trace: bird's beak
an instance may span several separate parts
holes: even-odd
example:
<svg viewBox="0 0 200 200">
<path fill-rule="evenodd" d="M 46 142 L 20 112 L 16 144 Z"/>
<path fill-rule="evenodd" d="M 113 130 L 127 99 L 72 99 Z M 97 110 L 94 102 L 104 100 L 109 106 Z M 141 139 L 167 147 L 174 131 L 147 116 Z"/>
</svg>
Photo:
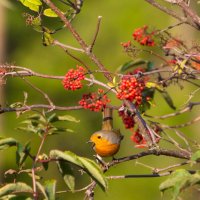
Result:
<svg viewBox="0 0 200 200">
<path fill-rule="evenodd" d="M 85 143 L 90 143 L 92 146 L 93 148 L 95 145 L 95 143 L 90 140 Z"/>
</svg>

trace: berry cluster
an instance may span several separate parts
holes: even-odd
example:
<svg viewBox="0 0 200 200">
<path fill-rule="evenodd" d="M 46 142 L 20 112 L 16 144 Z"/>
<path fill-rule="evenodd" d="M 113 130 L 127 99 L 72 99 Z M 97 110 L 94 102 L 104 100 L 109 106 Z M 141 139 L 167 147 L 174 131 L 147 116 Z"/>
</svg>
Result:
<svg viewBox="0 0 200 200">
<path fill-rule="evenodd" d="M 124 111 L 126 110 L 121 110 L 118 112 L 120 117 L 121 117 L 126 129 L 129 129 L 134 127 L 135 123 L 133 116 L 134 115 L 129 112 Z"/>
<path fill-rule="evenodd" d="M 135 40 L 141 44 L 141 45 L 150 46 L 154 46 L 155 44 L 155 42 L 153 38 L 154 34 L 154 32 L 149 33 L 147 32 L 148 26 L 144 25 L 146 26 L 140 27 L 142 28 L 137 28 L 133 33 L 132 35 L 134 39 Z"/>
<path fill-rule="evenodd" d="M 143 138 L 142 134 L 141 134 L 139 129 L 135 129 L 137 130 L 132 132 L 134 133 L 131 135 L 131 140 L 136 144 L 135 147 L 138 148 L 142 148 L 147 147 L 147 141 Z M 153 126 L 153 130 L 158 134 L 154 136 L 156 137 L 155 141 L 156 139 L 156 143 L 158 143 L 160 139 L 161 138 L 157 135 L 159 135 L 161 130 L 156 125 L 154 128 Z"/>
<path fill-rule="evenodd" d="M 98 92 L 99 93 L 95 93 L 83 94 L 82 98 L 79 102 L 79 106 L 80 105 L 85 109 L 89 109 L 89 110 L 97 112 L 102 110 L 106 105 L 106 104 L 110 102 L 110 101 L 107 96 L 108 95 L 105 95 L 103 90 L 99 89 Z"/>
<path fill-rule="evenodd" d="M 81 80 L 84 80 L 85 77 L 84 72 L 85 74 L 85 69 L 81 66 L 77 66 L 77 69 L 70 69 L 65 76 L 65 77 L 62 82 L 65 89 L 68 90 L 74 90 L 72 91 L 82 88 L 83 85 L 82 84 Z"/>
<path fill-rule="evenodd" d="M 130 77 L 125 76 L 127 77 L 123 77 L 120 84 L 119 85 L 118 90 L 117 97 L 122 100 L 127 99 L 125 100 L 135 101 L 133 102 L 137 105 L 140 105 L 142 102 L 142 91 L 144 90 L 145 86 L 145 84 L 143 80 L 138 80 L 134 77 L 130 76 Z"/>
<path fill-rule="evenodd" d="M 147 142 L 140 133 L 139 129 L 136 130 L 136 132 L 135 130 L 131 136 L 131 140 L 135 143 L 136 143 L 135 147 L 138 148 L 142 148 L 147 147 Z"/>
</svg>

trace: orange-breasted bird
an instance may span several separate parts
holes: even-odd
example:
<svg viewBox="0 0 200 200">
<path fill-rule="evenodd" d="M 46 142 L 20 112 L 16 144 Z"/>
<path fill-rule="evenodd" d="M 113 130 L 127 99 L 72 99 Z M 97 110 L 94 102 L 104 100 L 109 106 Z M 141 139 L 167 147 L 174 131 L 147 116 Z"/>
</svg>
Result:
<svg viewBox="0 0 200 200">
<path fill-rule="evenodd" d="M 92 134 L 89 142 L 92 142 L 93 144 L 93 148 L 94 150 L 99 156 L 104 157 L 114 156 L 118 151 L 119 150 L 121 141 L 123 138 L 119 130 L 117 130 L 113 129 L 113 125 L 112 110 L 111 108 L 105 108 L 103 111 L 102 130 L 100 130 Z"/>
</svg>

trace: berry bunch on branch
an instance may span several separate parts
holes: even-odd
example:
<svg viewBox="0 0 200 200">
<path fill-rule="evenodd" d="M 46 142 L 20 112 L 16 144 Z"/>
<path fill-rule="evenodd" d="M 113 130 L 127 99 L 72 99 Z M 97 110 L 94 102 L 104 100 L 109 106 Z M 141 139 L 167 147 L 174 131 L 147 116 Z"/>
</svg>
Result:
<svg viewBox="0 0 200 200">
<path fill-rule="evenodd" d="M 63 55 L 76 62 L 76 66 L 69 67 L 63 75 L 52 75 L 47 72 L 43 74 L 26 67 L 6 64 L 0 65 L 0 83 L 2 87 L 9 83 L 10 79 L 19 78 L 46 101 L 46 104 L 39 102 L 34 98 L 35 103 L 29 104 L 29 94 L 25 92 L 22 100 L 0 106 L 0 115 L 9 112 L 13 112 L 25 118 L 17 129 L 40 138 L 39 145 L 29 140 L 25 144 L 11 136 L 0 139 L 0 149 L 5 151 L 9 148 L 14 146 L 16 150 L 16 166 L 4 172 L 5 177 L 2 182 L 0 189 L 0 198 L 5 199 L 23 198 L 42 199 L 56 199 L 61 193 L 78 192 L 84 192 L 85 198 L 91 200 L 95 198 L 95 188 L 99 186 L 104 191 L 108 191 L 109 180 L 144 177 L 152 178 L 166 176 L 166 180 L 161 183 L 158 189 L 162 192 L 173 187 L 172 199 L 177 199 L 182 192 L 190 187 L 198 188 L 200 177 L 199 171 L 196 167 L 200 160 L 199 141 L 192 138 L 184 128 L 189 127 L 200 121 L 200 116 L 191 115 L 200 105 L 200 101 L 196 101 L 200 90 L 200 46 L 191 41 L 186 41 L 172 34 L 170 30 L 175 29 L 181 30 L 182 25 L 185 24 L 196 31 L 200 31 L 200 18 L 196 11 L 192 9 L 191 2 L 183 0 L 166 0 L 165 4 L 161 4 L 154 0 L 143 0 L 148 3 L 166 13 L 170 16 L 177 19 L 179 22 L 162 30 L 145 25 L 134 29 L 129 38 L 121 38 L 127 41 L 121 43 L 121 54 L 127 55 L 127 62 L 123 63 L 115 71 L 105 66 L 93 51 L 96 44 L 101 23 L 101 17 L 98 17 L 95 34 L 91 35 L 93 39 L 91 43 L 87 44 L 78 31 L 73 27 L 74 20 L 81 20 L 78 15 L 84 8 L 84 0 L 60 0 L 56 2 L 49 0 L 19 0 L 18 3 L 28 11 L 24 15 L 26 23 L 42 36 L 42 43 L 45 47 L 52 46 L 59 46 L 63 51 Z M 46 151 L 44 146 L 49 144 L 49 137 L 59 137 L 55 134 L 71 132 L 75 131 L 67 126 L 69 122 L 80 129 L 79 134 L 83 134 L 81 127 L 91 127 L 92 123 L 81 125 L 82 114 L 80 120 L 69 114 L 69 110 L 79 112 L 81 110 L 87 115 L 103 112 L 102 123 L 102 129 L 92 133 L 85 133 L 88 139 L 92 146 L 88 145 L 88 152 L 93 151 L 96 157 L 91 157 L 87 153 L 70 151 L 70 145 L 65 147 L 65 151 L 59 147 Z M 60 88 L 64 94 L 70 94 L 70 100 L 74 105 L 67 104 L 63 106 L 58 105 L 42 86 L 39 87 L 32 83 L 31 77 L 48 81 L 57 80 L 60 84 Z M 143 173 L 137 174 L 133 168 L 133 174 L 127 174 L 125 169 L 123 175 L 106 175 L 111 168 L 132 160 L 136 160 L 136 164 L 149 168 L 149 174 Z M 68 189 L 60 190 L 56 188 L 58 180 L 53 176 L 44 181 L 40 179 L 45 171 L 49 172 L 49 166 L 55 163 Z M 150 167 L 147 163 L 140 163 L 138 159 L 154 155 L 159 160 L 158 156 L 165 156 L 177 160 L 175 164 L 166 164 L 164 168 L 162 164 L 159 169 L 153 162 Z M 56 33 L 64 30 L 70 32 L 79 47 L 69 45 L 58 40 Z M 78 190 L 75 184 L 75 179 L 83 179 L 83 175 L 89 176 L 91 181 Z M 179 92 L 185 89 L 190 91 L 184 99 L 176 99 L 180 95 L 172 92 L 177 88 Z M 132 155 L 127 155 L 123 139 L 129 144 L 128 148 L 132 150 Z M 75 53 L 83 53 L 89 61 L 85 61 Z M 186 122 L 181 121 L 184 114 L 192 116 L 192 120 L 188 117 Z M 22 178 L 21 174 L 29 175 L 31 182 Z M 79 95 L 79 100 L 74 100 L 73 94 Z M 165 113 L 163 107 L 167 108 L 172 113 Z M 184 13 L 183 16 L 178 15 L 177 9 Z M 181 123 L 173 120 L 180 116 Z M 119 157 L 117 152 L 123 153 L 124 157 Z M 168 125 L 169 119 L 176 124 Z M 159 108 L 159 114 L 154 114 Z M 65 112 L 62 116 L 59 111 Z M 181 106 L 177 102 L 181 100 Z M 113 120 L 117 125 L 113 126 Z M 75 139 L 72 143 L 76 143 Z"/>
</svg>

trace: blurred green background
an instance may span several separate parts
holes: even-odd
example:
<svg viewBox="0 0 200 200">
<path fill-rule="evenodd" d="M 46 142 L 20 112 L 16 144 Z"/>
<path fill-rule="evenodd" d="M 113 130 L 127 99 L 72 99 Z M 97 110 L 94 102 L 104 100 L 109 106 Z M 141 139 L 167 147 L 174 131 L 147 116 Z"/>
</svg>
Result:
<svg viewBox="0 0 200 200">
<path fill-rule="evenodd" d="M 125 0 L 121 1 L 111 0 L 85 0 L 82 10 L 73 22 L 73 25 L 80 34 L 89 44 L 92 39 L 95 31 L 98 16 L 102 16 L 102 21 L 99 34 L 94 49 L 95 53 L 106 67 L 113 72 L 121 65 L 130 59 L 123 51 L 120 43 L 130 40 L 133 30 L 144 25 L 148 25 L 154 28 L 163 29 L 170 25 L 176 23 L 173 19 L 141 0 Z M 53 46 L 46 47 L 42 45 L 42 35 L 32 30 L 31 26 L 26 26 L 22 13 L 29 11 L 18 2 L 10 1 L 11 5 L 9 8 L 5 6 L 5 18 L 4 22 L 6 31 L 4 38 L 6 42 L 4 63 L 6 63 L 29 68 L 37 72 L 53 75 L 64 75 L 69 68 L 74 68 L 77 62 L 68 57 L 60 48 Z M 81 111 L 57 112 L 60 114 L 69 114 L 74 116 L 81 121 L 79 124 L 69 123 L 64 125 L 69 128 L 73 129 L 75 133 L 67 133 L 48 137 L 44 145 L 42 152 L 48 154 L 50 149 L 69 150 L 79 155 L 93 159 L 93 152 L 87 142 L 91 134 L 101 128 L 101 113 L 94 113 L 87 110 L 79 110 Z M 126 199 L 126 200 L 161 199 L 161 195 L 158 188 L 160 183 L 167 178 L 148 178 L 132 179 L 110 180 L 108 190 L 105 194 L 97 187 L 95 190 L 95 199 L 115 200 Z M 56 105 L 65 106 L 70 106 L 77 105 L 77 101 L 81 98 L 82 93 L 97 89 L 85 87 L 79 91 L 71 92 L 65 91 L 62 86 L 61 81 L 31 77 L 27 79 L 46 92 Z M 23 101 L 23 91 L 28 92 L 28 104 L 35 104 L 46 103 L 43 97 L 29 86 L 20 78 L 8 78 L 4 90 L 4 107 L 18 101 Z M 13 137 L 24 143 L 31 139 L 32 147 L 32 155 L 36 152 L 41 139 L 35 135 L 17 131 L 16 128 L 24 117 L 16 118 L 16 113 L 6 113 L 0 118 L 3 120 L 1 124 L 1 136 L 8 137 Z M 130 161 L 116 166 L 109 170 L 108 175 L 145 174 L 151 173 L 151 170 L 138 164 L 134 161 Z M 118 129 L 119 127 L 125 136 L 120 150 L 116 157 L 131 155 L 142 150 L 135 149 L 133 144 L 130 139 L 131 133 L 124 128 L 120 118 L 115 112 L 114 123 Z M 171 96 L 174 96 L 174 103 L 176 107 L 181 107 L 186 101 L 191 91 L 195 91 L 196 87 L 183 83 L 184 89 L 182 90 L 177 86 L 173 85 L 168 90 Z M 5 180 L 2 173 L 11 168 L 16 170 L 15 157 L 15 149 L 13 148 L 0 153 L 1 161 L 1 182 L 8 181 L 9 177 Z M 154 167 L 162 168 L 178 161 L 173 158 L 149 156 L 138 161 Z M 157 115 L 173 112 L 167 105 L 160 95 L 156 93 L 154 105 L 148 114 Z M 66 189 L 63 181 L 60 175 L 57 171 L 55 164 L 51 164 L 48 172 L 41 173 L 43 180 L 56 178 L 58 181 L 58 190 L 62 190 Z M 172 31 L 177 37 L 195 40 L 199 35 L 193 29 L 181 26 Z M 72 45 L 79 47 L 71 35 L 66 29 L 54 35 L 54 37 L 65 44 Z M 197 115 L 199 109 L 195 109 L 196 112 L 189 113 L 182 116 L 167 120 L 166 123 L 172 125 L 178 123 L 185 122 Z M 193 126 L 182 130 L 192 139 L 199 140 L 198 132 L 198 123 Z M 85 186 L 89 181 L 86 175 L 81 176 L 81 174 L 77 172 L 76 187 L 78 189 Z M 83 199 L 83 193 L 77 193 L 73 194 L 69 193 L 59 195 L 60 199 Z M 89 61 L 87 57 L 80 53 L 72 52 L 94 69 L 94 64 Z M 142 55 L 144 59 L 148 59 L 158 64 L 161 62 L 152 56 Z M 19 176 L 19 180 L 27 180 L 31 185 L 31 179 L 24 176 Z M 114 97 L 110 96 L 114 105 L 119 105 L 119 103 Z M 184 199 L 192 199 L 186 196 L 192 192 L 188 192 L 184 195 Z M 30 159 L 26 166 L 27 168 L 31 166 Z M 170 199 L 168 194 L 162 199 Z M 170 134 L 177 139 L 173 132 Z M 198 100 L 199 96 L 192 100 Z M 166 146 L 172 149 L 173 146 Z M 179 139 L 179 143 L 183 142 Z"/>
</svg>

